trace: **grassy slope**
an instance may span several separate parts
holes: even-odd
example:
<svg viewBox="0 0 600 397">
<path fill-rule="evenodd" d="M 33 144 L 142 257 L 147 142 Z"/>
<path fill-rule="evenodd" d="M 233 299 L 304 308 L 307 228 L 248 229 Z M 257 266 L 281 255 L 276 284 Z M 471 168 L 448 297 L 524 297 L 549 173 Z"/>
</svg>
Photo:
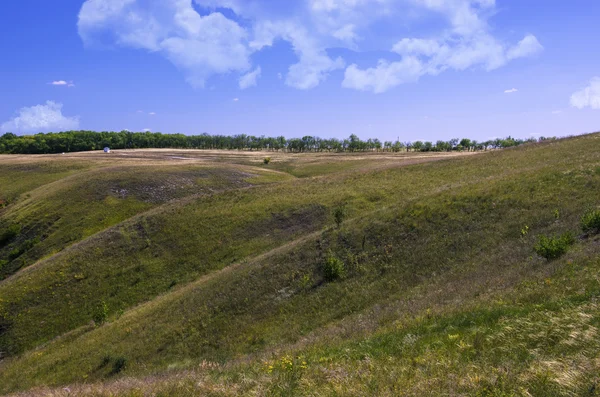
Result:
<svg viewBox="0 0 600 397">
<path fill-rule="evenodd" d="M 320 335 L 317 343 L 302 347 L 290 347 L 225 365 L 208 361 L 186 364 L 191 368 L 185 372 L 175 366 L 164 374 L 137 378 L 128 377 L 99 383 L 73 384 L 68 390 L 41 388 L 22 395 L 66 396 L 71 395 L 110 396 L 172 395 L 185 396 L 289 395 L 336 396 L 377 395 L 382 396 L 429 396 L 452 395 L 490 396 L 597 396 L 600 311 L 596 301 L 600 293 L 600 271 L 599 250 L 580 248 L 563 259 L 529 274 L 512 288 L 474 297 L 459 303 L 434 303 L 426 292 L 418 296 L 425 299 L 430 307 L 418 311 L 399 309 L 396 304 L 379 305 L 367 315 L 351 319 L 353 324 L 344 329 L 344 321 L 328 329 L 326 335 Z M 365 322 L 365 317 L 379 327 L 376 332 L 357 332 L 354 328 Z"/>
<path fill-rule="evenodd" d="M 2 156 L 0 159 L 0 168 L 2 171 L 0 174 L 0 200 L 11 202 L 15 201 L 20 195 L 48 183 L 55 181 L 79 171 L 85 170 L 91 167 L 90 163 L 82 161 L 63 160 L 59 158 L 37 158 L 35 162 L 25 156 Z"/>
<path fill-rule="evenodd" d="M 168 201 L 194 195 L 212 193 L 250 185 L 242 170 L 229 167 L 209 168 L 201 166 L 146 165 L 142 166 L 134 165 L 99 167 L 61 179 L 28 192 L 26 197 L 5 209 L 0 219 L 4 225 L 17 224 L 21 227 L 21 234 L 8 244 L 0 248 L 0 258 L 10 262 L 0 268 L 0 278 L 5 278 L 44 257 L 54 254 L 71 245 L 123 221 L 134 215 L 158 206 Z M 24 252 L 16 257 L 10 257 L 14 250 Z"/>
<path fill-rule="evenodd" d="M 71 329 L 73 322 L 84 316 L 78 325 L 88 322 L 99 300 L 104 298 L 111 303 L 118 301 L 112 308 L 126 308 L 130 302 L 137 303 L 140 298 L 132 291 L 139 291 L 143 298 L 166 289 L 195 264 L 181 263 L 187 259 L 171 249 L 187 244 L 188 240 L 166 243 L 160 253 L 150 249 L 150 236 L 144 236 L 150 229 L 159 236 L 154 240 L 160 242 L 160 238 L 180 238 L 182 234 L 196 234 L 190 230 L 202 226 L 188 223 L 189 230 L 180 229 L 178 233 L 168 233 L 168 227 L 180 228 L 177 224 L 169 226 L 164 221 L 177 206 L 207 197 L 221 194 L 231 188 L 252 187 L 251 183 L 265 183 L 287 177 L 254 169 L 223 167 L 179 167 L 175 170 L 156 170 L 146 166 L 142 171 L 136 166 L 123 169 L 103 169 L 91 175 L 87 173 L 79 176 L 76 181 L 70 180 L 54 191 L 45 187 L 41 194 L 31 196 L 7 211 L 6 217 L 16 214 L 20 217 L 12 221 L 24 225 L 22 234 L 8 248 L 21 244 L 19 240 L 27 237 L 27 231 L 36 228 L 27 222 L 43 222 L 48 216 L 56 219 L 58 224 L 44 225 L 51 231 L 43 236 L 41 242 L 22 256 L 29 256 L 50 251 L 50 256 L 6 279 L 0 285 L 0 303 L 3 325 L 11 327 L 0 335 L 0 350 L 10 354 L 19 349 L 22 340 L 35 343 L 48 335 L 52 337 Z M 147 210 L 167 200 L 184 195 L 182 200 L 167 203 L 157 208 L 159 214 L 149 219 Z M 181 184 L 182 175 L 191 181 L 176 189 L 165 189 L 164 181 Z M 145 247 L 138 261 L 127 255 Z M 120 221 L 145 210 L 146 214 L 117 225 Z M 178 257 L 172 261 L 173 267 L 167 267 L 163 256 Z M 98 234 L 93 234 L 107 224 L 116 226 Z M 214 246 L 222 243 L 215 241 L 203 248 L 214 251 Z M 106 263 L 107 267 L 97 267 L 91 258 Z M 127 197 L 119 196 L 124 186 L 128 189 Z M 122 294 L 111 300 L 115 290 Z M 152 200 L 141 201 L 140 197 L 149 196 Z M 119 300 L 124 293 L 131 298 Z M 16 260 L 4 265 L 9 269 Z M 158 191 L 148 193 L 148 187 Z M 193 252 L 194 259 L 199 252 Z"/>
<path fill-rule="evenodd" d="M 221 268 L 244 258 L 261 253 L 306 232 L 317 230 L 329 221 L 327 208 L 345 199 L 354 211 L 376 209 L 386 198 L 394 200 L 417 196 L 432 186 L 426 185 L 391 194 L 405 173 L 398 169 L 390 171 L 380 171 L 381 176 L 374 178 L 372 173 L 349 173 L 326 179 L 293 180 L 263 187 L 209 195 L 165 205 L 152 212 L 133 219 L 81 242 L 6 280 L 0 284 L 5 331 L 0 337 L 0 348 L 12 355 L 89 322 L 101 301 L 106 301 L 114 311 L 127 308 L 166 291 L 174 284 L 188 282 L 212 270 Z M 423 176 L 418 172 L 413 175 L 416 181 Z M 372 192 L 365 195 L 363 189 Z"/>
<path fill-rule="evenodd" d="M 598 204 L 596 194 L 600 185 L 599 136 L 592 136 L 445 162 L 287 182 L 188 203 L 145 218 L 147 235 L 139 236 L 139 226 L 124 226 L 108 238 L 117 255 L 133 255 L 115 266 L 94 241 L 71 256 L 93 265 L 106 275 L 93 274 L 89 280 L 129 281 L 132 277 L 118 268 L 132 263 L 153 263 L 159 269 L 179 258 L 189 259 L 218 235 L 230 238 L 227 254 L 254 255 L 288 241 L 293 242 L 258 258 L 208 275 L 131 310 L 99 328 L 85 326 L 49 344 L 5 362 L 0 376 L 5 390 L 110 377 L 110 360 L 120 356 L 127 358 L 126 374 L 141 375 L 166 368 L 193 368 L 204 359 L 224 363 L 248 356 L 251 363 L 294 344 L 309 360 L 309 368 L 289 367 L 281 359 L 273 363 L 275 369 L 265 371 L 260 364 L 209 371 L 208 385 L 216 387 L 227 378 L 236 388 L 290 392 L 290 387 L 305 394 L 393 394 L 395 390 L 444 390 L 452 384 L 455 392 L 475 391 L 481 382 L 465 381 L 474 375 L 493 384 L 503 364 L 517 371 L 530 368 L 502 362 L 503 352 L 472 354 L 473 346 L 498 345 L 511 349 L 510 338 L 496 337 L 506 318 L 523 326 L 543 302 L 549 313 L 539 324 L 564 316 L 565 330 L 574 313 L 594 311 L 590 293 L 581 294 L 579 289 L 565 299 L 588 305 L 578 311 L 567 305 L 550 305 L 535 281 L 541 277 L 564 278 L 556 262 L 549 265 L 531 255 L 536 234 L 575 230 L 582 210 Z M 21 289 L 39 285 L 61 268 L 67 280 L 76 274 L 73 266 L 57 265 L 60 259 L 0 285 L 1 297 L 26 315 L 13 318 L 8 341 L 18 340 L 25 349 L 38 340 L 31 335 L 42 314 L 59 311 L 72 321 L 68 328 L 39 326 L 42 335 L 59 334 L 86 321 L 80 306 L 65 309 L 65 298 L 30 303 Z M 85 302 L 88 293 L 106 297 L 112 307 L 126 301 L 124 308 L 156 295 L 160 288 L 143 295 L 134 287 L 105 290 L 96 281 L 81 289 L 75 282 L 56 290 Z M 590 258 L 598 254 L 595 241 L 581 240 L 574 253 L 583 265 L 568 276 L 574 286 L 596 268 Z M 345 261 L 350 272 L 343 281 L 323 283 L 320 264 L 328 251 Z M 351 219 L 339 230 L 320 230 L 325 209 L 342 200 L 348 203 Z M 218 247 L 208 250 L 208 269 L 178 265 L 183 282 L 226 264 Z M 160 251 L 155 263 L 139 243 L 145 237 L 155 246 L 176 250 L 176 258 Z M 146 287 L 156 286 L 166 273 L 141 271 Z M 273 231 L 275 222 L 296 227 L 258 239 L 262 230 Z M 518 390 L 520 379 L 511 372 L 505 390 Z M 531 279 L 536 293 L 524 294 L 521 281 Z M 503 306 L 487 297 L 494 294 L 513 301 Z M 191 238 L 193 226 L 202 221 L 204 234 Z M 476 359 L 489 366 L 490 371 L 475 371 Z M 157 384 L 156 388 L 180 387 L 168 380 Z M 530 226 L 531 234 L 522 239 L 519 232 L 524 225 Z M 177 225 L 153 234 L 153 225 Z M 235 377 L 242 373 L 254 381 L 242 384 Z M 523 358 L 539 365 L 539 357 L 534 354 Z M 296 228 L 308 216 L 310 227 Z M 558 293 L 542 290 L 560 303 Z M 454 370 L 457 378 L 443 378 Z M 581 320 L 585 329 L 594 324 Z M 584 349 L 597 354 L 591 344 Z"/>
</svg>

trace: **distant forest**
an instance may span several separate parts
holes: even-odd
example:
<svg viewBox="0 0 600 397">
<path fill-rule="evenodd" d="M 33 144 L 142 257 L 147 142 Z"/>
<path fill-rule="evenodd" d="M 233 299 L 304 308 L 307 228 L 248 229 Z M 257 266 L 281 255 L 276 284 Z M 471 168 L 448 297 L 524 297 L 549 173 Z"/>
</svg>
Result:
<svg viewBox="0 0 600 397">
<path fill-rule="evenodd" d="M 255 136 L 242 134 L 229 136 L 204 134 L 198 135 L 170 134 L 147 132 L 132 132 L 128 131 L 114 132 L 69 131 L 57 133 L 42 133 L 25 136 L 18 136 L 12 133 L 6 133 L 0 137 L 0 154 L 42 154 L 99 150 L 104 148 L 117 149 L 166 148 L 189 149 L 256 150 L 298 152 L 354 152 L 377 151 L 391 152 L 408 151 L 434 152 L 451 151 L 477 151 L 510 147 L 538 141 L 533 138 L 525 140 L 512 138 L 496 139 L 480 142 L 465 138 L 446 141 L 429 142 L 417 141 L 412 142 L 390 141 L 381 141 L 377 139 L 362 140 L 354 134 L 346 139 L 323 139 L 312 136 L 297 138 Z M 555 139 L 542 137 L 540 140 Z"/>
</svg>

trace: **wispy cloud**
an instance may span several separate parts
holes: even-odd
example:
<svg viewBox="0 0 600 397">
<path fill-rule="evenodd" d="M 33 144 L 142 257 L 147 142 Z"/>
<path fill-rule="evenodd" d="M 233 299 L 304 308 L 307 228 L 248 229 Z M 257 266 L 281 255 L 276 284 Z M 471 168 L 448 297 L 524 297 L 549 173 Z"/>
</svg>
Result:
<svg viewBox="0 0 600 397">
<path fill-rule="evenodd" d="M 47 84 L 55 86 L 61 86 L 74 87 L 75 85 L 72 80 L 68 82 L 64 80 L 57 80 L 49 83 Z"/>
<path fill-rule="evenodd" d="M 234 102 L 238 102 L 239 100 L 239 98 L 234 98 L 233 100 Z"/>
<path fill-rule="evenodd" d="M 257 67 L 257 68 L 250 72 L 240 77 L 239 82 L 239 87 L 243 90 L 257 85 L 257 79 L 261 76 L 262 70 L 260 66 Z"/>
<path fill-rule="evenodd" d="M 68 130 L 75 130 L 79 129 L 79 117 L 67 117 L 62 114 L 62 104 L 51 101 L 47 101 L 46 103 L 34 106 L 21 108 L 15 117 L 0 125 L 0 130 L 6 132 L 23 133 L 56 132 Z"/>
<path fill-rule="evenodd" d="M 503 92 L 506 94 L 508 94 L 518 92 L 518 89 L 514 88 L 510 89 L 508 89 Z"/>
</svg>

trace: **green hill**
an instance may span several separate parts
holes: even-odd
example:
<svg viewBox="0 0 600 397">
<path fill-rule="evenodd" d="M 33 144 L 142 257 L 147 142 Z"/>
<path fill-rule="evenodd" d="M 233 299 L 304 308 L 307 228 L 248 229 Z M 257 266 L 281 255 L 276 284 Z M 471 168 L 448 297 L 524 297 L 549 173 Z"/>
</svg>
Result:
<svg viewBox="0 0 600 397">
<path fill-rule="evenodd" d="M 442 395 L 537 396 L 600 395 L 600 307 L 600 247 L 595 228 L 581 228 L 581 216 L 600 206 L 600 134 L 589 135 L 470 155 L 406 153 L 312 154 L 269 153 L 271 164 L 262 164 L 265 153 L 161 150 L 33 156 L 0 156 L 0 234 L 0 392 L 65 393 L 63 386 L 81 395 Z M 546 244 L 558 253 L 550 261 L 539 256 L 535 248 L 542 236 L 562 236 L 573 235 Z"/>
</svg>

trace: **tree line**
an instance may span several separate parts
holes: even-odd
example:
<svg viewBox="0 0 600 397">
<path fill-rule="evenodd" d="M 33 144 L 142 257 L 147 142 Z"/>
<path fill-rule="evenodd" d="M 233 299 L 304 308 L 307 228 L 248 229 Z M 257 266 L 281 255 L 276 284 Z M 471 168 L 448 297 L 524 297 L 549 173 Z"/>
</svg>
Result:
<svg viewBox="0 0 600 397">
<path fill-rule="evenodd" d="M 510 147 L 537 141 L 533 138 L 525 140 L 510 137 L 479 142 L 465 138 L 434 142 L 424 141 L 405 142 L 397 141 L 381 141 L 377 139 L 361 140 L 355 133 L 344 139 L 331 138 L 325 139 L 313 136 L 305 136 L 301 138 L 270 137 L 241 134 L 237 135 L 210 135 L 206 133 L 200 135 L 166 134 L 158 132 L 133 132 L 127 131 L 115 132 L 68 131 L 56 133 L 41 133 L 33 135 L 19 136 L 12 133 L 6 133 L 0 137 L 0 154 L 44 154 L 98 150 L 108 147 L 114 149 L 170 148 L 185 149 L 260 150 L 296 152 L 357 152 L 376 151 L 391 152 L 410 151 L 433 152 L 464 151 L 477 151 Z M 552 139 L 543 137 L 538 140 Z"/>
</svg>

